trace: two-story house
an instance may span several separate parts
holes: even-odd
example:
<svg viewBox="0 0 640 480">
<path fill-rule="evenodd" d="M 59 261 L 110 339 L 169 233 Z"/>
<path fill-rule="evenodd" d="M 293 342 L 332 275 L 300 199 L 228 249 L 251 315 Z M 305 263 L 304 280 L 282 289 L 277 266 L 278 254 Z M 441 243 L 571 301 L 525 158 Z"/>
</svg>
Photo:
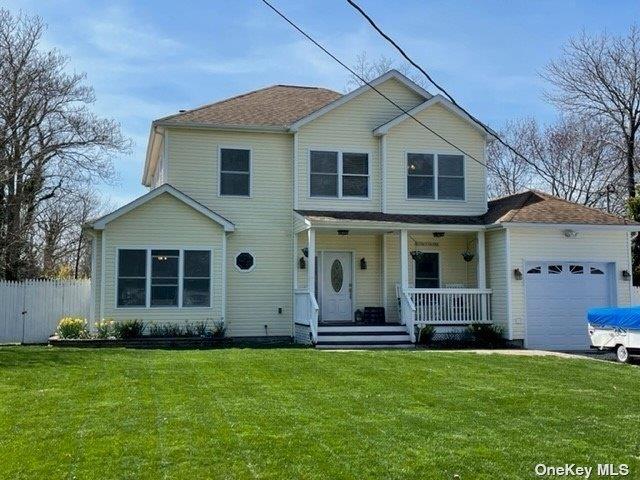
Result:
<svg viewBox="0 0 640 480">
<path fill-rule="evenodd" d="M 230 337 L 284 337 L 321 345 L 411 345 L 419 325 L 432 324 L 442 328 L 459 328 L 473 322 L 490 322 L 503 326 L 506 337 L 531 348 L 577 349 L 588 346 L 584 315 L 589 306 L 629 304 L 631 296 L 630 234 L 639 226 L 621 218 L 534 191 L 488 201 L 485 146 L 492 139 L 485 130 L 445 98 L 432 95 L 396 71 L 390 71 L 372 82 L 345 95 L 322 88 L 276 85 L 163 118 L 152 122 L 142 182 L 151 189 L 147 194 L 88 225 L 93 234 L 93 320 L 138 318 L 148 322 L 224 320 Z M 363 318 L 380 318 L 384 307 L 384 324 L 374 326 L 355 323 Z"/>
</svg>

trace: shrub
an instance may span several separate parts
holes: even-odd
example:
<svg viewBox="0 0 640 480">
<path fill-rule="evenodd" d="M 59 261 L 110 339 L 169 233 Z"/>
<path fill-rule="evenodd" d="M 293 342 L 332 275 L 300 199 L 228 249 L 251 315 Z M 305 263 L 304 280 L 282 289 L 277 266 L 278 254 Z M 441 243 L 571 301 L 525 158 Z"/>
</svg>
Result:
<svg viewBox="0 0 640 480">
<path fill-rule="evenodd" d="M 159 337 L 163 336 L 164 330 L 163 326 L 155 323 L 152 323 L 148 324 L 148 330 L 147 334 L 152 337 Z"/>
<path fill-rule="evenodd" d="M 432 325 L 425 325 L 419 330 L 418 339 L 418 343 L 421 345 L 426 345 L 430 344 L 433 340 L 435 333 L 435 327 Z"/>
<path fill-rule="evenodd" d="M 488 346 L 500 346 L 505 344 L 505 341 L 503 337 L 503 329 L 499 325 L 475 323 L 468 326 L 467 330 L 472 337 L 475 343 Z"/>
<path fill-rule="evenodd" d="M 142 336 L 145 327 L 143 322 L 139 320 L 125 320 L 123 321 L 115 322 L 113 327 L 115 336 L 122 339 L 132 338 L 136 338 Z"/>
<path fill-rule="evenodd" d="M 97 332 L 96 337 L 100 339 L 106 339 L 115 335 L 115 331 L 114 326 L 115 322 L 110 319 L 104 319 L 95 323 L 95 325 Z"/>
<path fill-rule="evenodd" d="M 195 324 L 195 332 L 197 336 L 203 337 L 207 336 L 208 332 L 208 330 L 206 322 L 200 322 Z"/>
<path fill-rule="evenodd" d="M 81 318 L 65 317 L 60 320 L 60 321 L 57 327 L 56 332 L 59 338 L 66 339 L 70 339 L 87 338 L 89 333 L 87 327 L 87 321 Z"/>
<path fill-rule="evenodd" d="M 226 332 L 226 326 L 223 320 L 219 320 L 215 322 L 214 322 L 212 330 L 212 336 L 215 338 L 222 338 L 225 336 Z"/>
</svg>

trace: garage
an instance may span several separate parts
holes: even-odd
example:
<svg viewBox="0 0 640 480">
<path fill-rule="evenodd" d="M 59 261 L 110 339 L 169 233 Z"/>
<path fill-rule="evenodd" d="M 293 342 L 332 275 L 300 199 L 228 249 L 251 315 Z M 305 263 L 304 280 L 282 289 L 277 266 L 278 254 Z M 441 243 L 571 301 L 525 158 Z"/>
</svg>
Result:
<svg viewBox="0 0 640 480">
<path fill-rule="evenodd" d="M 546 262 L 526 262 L 525 267 L 525 302 L 526 326 L 525 347 L 532 349 L 563 350 L 583 350 L 589 348 L 589 341 L 585 319 L 588 308 L 612 305 L 615 298 L 614 271 L 614 263 L 569 261 L 550 261 Z"/>
</svg>

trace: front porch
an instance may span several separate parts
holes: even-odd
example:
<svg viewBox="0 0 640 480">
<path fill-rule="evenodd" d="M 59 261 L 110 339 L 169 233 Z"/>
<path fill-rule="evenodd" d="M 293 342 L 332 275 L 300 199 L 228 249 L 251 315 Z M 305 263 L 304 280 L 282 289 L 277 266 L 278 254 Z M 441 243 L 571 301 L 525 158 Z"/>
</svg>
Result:
<svg viewBox="0 0 640 480">
<path fill-rule="evenodd" d="M 307 225 L 294 234 L 294 320 L 297 326 L 307 326 L 313 343 L 318 342 L 318 325 L 362 323 L 365 308 L 384 307 L 384 325 L 402 325 L 413 343 L 416 339 L 416 327 L 428 324 L 439 326 L 462 326 L 478 322 L 491 322 L 491 290 L 486 288 L 486 270 L 484 229 L 480 226 L 459 226 L 390 228 L 386 225 L 356 226 L 352 224 Z"/>
</svg>

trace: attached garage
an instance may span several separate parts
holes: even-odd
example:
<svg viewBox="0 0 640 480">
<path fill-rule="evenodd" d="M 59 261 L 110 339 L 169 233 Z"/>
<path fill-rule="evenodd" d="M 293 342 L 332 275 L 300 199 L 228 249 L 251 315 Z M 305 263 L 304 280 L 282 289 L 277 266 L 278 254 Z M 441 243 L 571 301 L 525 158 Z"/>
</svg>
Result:
<svg viewBox="0 0 640 480">
<path fill-rule="evenodd" d="M 562 350 L 583 350 L 589 348 L 589 341 L 585 320 L 587 309 L 594 307 L 616 305 L 615 278 L 615 267 L 613 262 L 587 262 L 577 261 L 568 261 L 525 262 L 524 282 L 526 327 L 525 332 L 525 347 L 533 349 Z"/>
</svg>

